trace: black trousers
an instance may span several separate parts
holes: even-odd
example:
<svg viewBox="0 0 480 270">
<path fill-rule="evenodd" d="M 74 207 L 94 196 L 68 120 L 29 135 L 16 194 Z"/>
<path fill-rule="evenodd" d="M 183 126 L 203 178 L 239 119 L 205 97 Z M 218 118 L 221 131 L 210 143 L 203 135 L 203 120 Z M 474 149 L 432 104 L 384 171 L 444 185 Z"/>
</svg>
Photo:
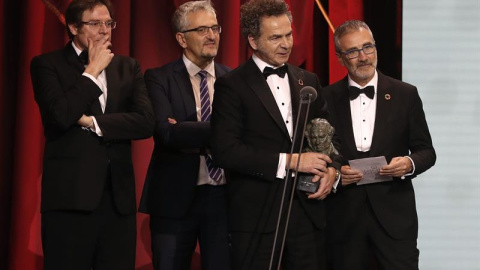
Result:
<svg viewBox="0 0 480 270">
<path fill-rule="evenodd" d="M 363 213 L 363 217 L 356 225 L 355 231 L 360 232 L 346 242 L 328 244 L 327 248 L 330 253 L 329 258 L 331 270 L 367 270 L 372 269 L 372 258 L 375 258 L 377 263 L 377 269 L 384 270 L 418 270 L 419 256 L 419 252 L 416 239 L 395 239 L 391 238 L 378 221 L 369 203 L 365 201 L 365 207 Z"/>
<path fill-rule="evenodd" d="M 317 229 L 309 218 L 298 200 L 293 200 L 292 209 L 285 241 L 281 264 L 283 270 L 322 270 L 326 269 L 325 239 L 324 230 Z M 234 270 L 268 270 L 270 265 L 271 256 L 275 232 L 267 233 L 235 232 L 230 232 L 232 265 Z M 281 245 L 284 230 L 282 227 L 279 231 L 275 255 L 271 270 L 277 270 Z"/>
<path fill-rule="evenodd" d="M 151 215 L 150 223 L 152 242 L 152 250 L 154 269 L 159 270 L 189 270 L 191 266 L 191 259 L 198 241 L 200 248 L 202 270 L 230 270 L 227 235 L 226 186 L 219 186 L 203 185 L 196 187 L 195 197 L 191 208 L 186 216 L 178 219 L 168 218 Z"/>
<path fill-rule="evenodd" d="M 44 256 L 44 270 L 113 270 L 135 270 L 136 226 L 136 215 L 120 215 L 115 207 L 111 189 L 106 189 L 98 208 L 91 212 L 77 211 L 53 211 L 42 213 L 42 241 Z"/>
</svg>

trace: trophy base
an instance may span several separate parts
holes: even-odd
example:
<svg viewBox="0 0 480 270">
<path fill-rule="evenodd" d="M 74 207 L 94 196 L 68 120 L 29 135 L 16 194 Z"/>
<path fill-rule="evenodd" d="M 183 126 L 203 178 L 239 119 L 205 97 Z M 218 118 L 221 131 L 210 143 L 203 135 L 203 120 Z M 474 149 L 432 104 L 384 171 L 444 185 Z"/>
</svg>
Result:
<svg viewBox="0 0 480 270">
<path fill-rule="evenodd" d="M 312 182 L 313 176 L 299 175 L 298 177 L 297 190 L 304 191 L 304 192 L 313 193 L 317 192 L 317 191 L 319 187 L 319 181 L 315 182 Z"/>
</svg>

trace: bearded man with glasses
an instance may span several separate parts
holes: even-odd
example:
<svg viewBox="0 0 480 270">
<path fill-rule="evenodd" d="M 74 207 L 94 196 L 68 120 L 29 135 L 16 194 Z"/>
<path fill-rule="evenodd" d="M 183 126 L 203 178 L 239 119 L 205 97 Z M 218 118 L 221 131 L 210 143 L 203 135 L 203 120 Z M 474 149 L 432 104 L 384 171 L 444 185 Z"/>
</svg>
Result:
<svg viewBox="0 0 480 270">
<path fill-rule="evenodd" d="M 412 179 L 425 171 L 434 165 L 436 157 L 419 94 L 416 87 L 387 76 L 377 70 L 377 51 L 373 35 L 367 24 L 361 21 L 347 21 L 337 28 L 334 34 L 334 39 L 337 56 L 340 63 L 348 69 L 348 76 L 324 89 L 323 95 L 327 101 L 331 118 L 331 122 L 341 139 L 342 147 L 340 151 L 343 158 L 343 164 L 341 168 L 341 179 L 336 191 L 326 199 L 327 207 L 327 249 L 330 253 L 330 269 L 339 270 L 370 270 L 371 253 L 376 259 L 379 270 L 418 270 L 419 253 L 417 246 L 418 223 Z M 349 166 L 349 161 L 371 157 L 385 157 L 387 165 L 378 167 L 378 175 L 392 180 L 363 184 L 364 178 L 375 165 L 363 170 Z"/>
<path fill-rule="evenodd" d="M 41 202 L 42 222 L 42 240 L 44 256 L 44 269 L 94 270 L 131 270 L 135 269 L 136 217 L 135 183 L 131 155 L 131 140 L 148 138 L 153 135 L 154 122 L 153 111 L 139 65 L 135 59 L 116 55 L 111 50 L 111 34 L 117 23 L 111 17 L 111 3 L 107 0 L 74 0 L 68 6 L 65 15 L 68 34 L 71 40 L 63 49 L 35 57 L 31 63 L 31 75 L 36 101 L 40 109 L 46 141 L 44 153 Z"/>
<path fill-rule="evenodd" d="M 145 71 L 145 79 L 155 113 L 154 149 L 146 179 L 139 210 L 150 215 L 150 226 L 152 241 L 152 254 L 154 270 L 186 270 L 191 268 L 191 259 L 198 241 L 200 248 L 202 269 L 215 270 L 230 270 L 227 235 L 226 180 L 222 170 L 213 164 L 210 152 L 210 119 L 215 80 L 228 72 L 229 68 L 214 61 L 220 41 L 221 26 L 217 22 L 216 13 L 209 1 L 191 1 L 180 5 L 173 15 L 173 25 L 176 39 L 183 52 L 181 58 L 160 67 Z"/>
</svg>

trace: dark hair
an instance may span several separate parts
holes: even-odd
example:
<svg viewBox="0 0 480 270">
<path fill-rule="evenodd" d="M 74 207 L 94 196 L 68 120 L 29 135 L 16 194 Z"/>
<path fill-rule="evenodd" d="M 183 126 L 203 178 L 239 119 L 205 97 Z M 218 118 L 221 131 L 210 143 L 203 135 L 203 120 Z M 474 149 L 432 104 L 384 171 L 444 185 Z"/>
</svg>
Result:
<svg viewBox="0 0 480 270">
<path fill-rule="evenodd" d="M 359 29 L 363 28 L 367 30 L 372 34 L 373 39 L 373 35 L 369 27 L 365 22 L 357 20 L 348 20 L 350 21 L 346 21 L 337 28 L 335 29 L 334 36 L 334 43 L 336 52 L 338 53 L 341 51 L 340 44 L 340 38 L 347 34 L 351 32 L 361 30 Z"/>
<path fill-rule="evenodd" d="M 263 17 L 278 16 L 287 15 L 287 16 L 291 23 L 293 21 L 291 13 L 288 9 L 288 5 L 286 4 L 284 0 L 252 0 L 247 2 L 240 7 L 240 13 L 241 29 L 242 35 L 247 39 L 249 35 L 256 39 L 261 36 L 260 29 L 261 20 Z"/>
<path fill-rule="evenodd" d="M 77 27 L 81 27 L 82 17 L 84 11 L 89 10 L 93 10 L 97 6 L 106 6 L 109 12 L 111 17 L 113 18 L 112 9 L 112 3 L 108 0 L 73 0 L 68 6 L 65 12 L 65 16 L 66 26 L 67 32 L 70 39 L 73 39 L 74 36 L 69 29 L 69 25 L 74 25 Z"/>
</svg>

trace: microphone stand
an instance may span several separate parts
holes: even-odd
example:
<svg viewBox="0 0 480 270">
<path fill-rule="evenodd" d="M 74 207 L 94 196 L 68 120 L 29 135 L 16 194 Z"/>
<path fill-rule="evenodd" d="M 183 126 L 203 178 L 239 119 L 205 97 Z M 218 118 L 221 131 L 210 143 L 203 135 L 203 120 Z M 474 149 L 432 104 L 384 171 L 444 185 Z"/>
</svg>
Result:
<svg viewBox="0 0 480 270">
<path fill-rule="evenodd" d="M 278 232 L 280 227 L 287 186 L 288 180 L 290 177 L 291 166 L 292 162 L 292 158 L 295 145 L 296 138 L 298 133 L 298 127 L 300 115 L 301 114 L 302 104 L 307 103 L 306 116 L 303 127 L 302 132 L 302 136 L 298 155 L 297 162 L 295 169 L 296 173 L 294 179 L 289 201 L 289 205 L 287 211 L 287 218 L 284 230 L 280 252 L 278 261 L 277 270 L 280 270 L 280 263 L 282 258 L 286 235 L 288 227 L 292 204 L 297 181 L 298 174 L 298 170 L 300 162 L 301 153 L 303 149 L 304 134 L 309 111 L 311 102 L 317 97 L 315 96 L 312 101 L 312 94 L 307 94 L 308 100 L 303 100 L 302 96 L 300 96 L 299 108 L 298 110 L 294 134 L 292 141 L 292 145 L 290 151 L 290 157 L 288 161 L 288 165 L 286 175 L 286 179 L 284 183 L 281 201 L 275 233 L 273 245 L 269 267 L 269 270 L 272 270 L 273 263 L 275 252 L 276 242 L 277 244 Z M 306 88 L 305 86 L 302 90 Z"/>
</svg>

